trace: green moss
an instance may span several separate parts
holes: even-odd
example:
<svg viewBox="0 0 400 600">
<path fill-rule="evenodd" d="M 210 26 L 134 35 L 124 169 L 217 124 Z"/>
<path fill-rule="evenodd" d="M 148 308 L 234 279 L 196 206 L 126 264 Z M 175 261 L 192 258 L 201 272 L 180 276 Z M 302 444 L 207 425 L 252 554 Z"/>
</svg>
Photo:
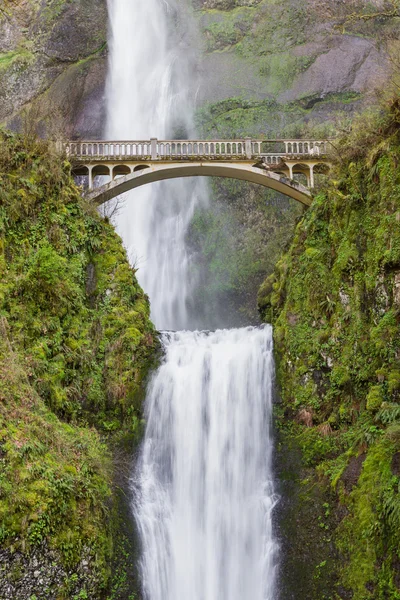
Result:
<svg viewBox="0 0 400 600">
<path fill-rule="evenodd" d="M 286 419 L 289 415 L 298 424 L 292 432 L 302 449 L 304 466 L 311 469 L 315 483 L 328 476 L 337 494 L 331 508 L 340 516 L 341 522 L 334 534 L 342 562 L 338 583 L 352 594 L 353 600 L 399 598 L 396 558 L 400 550 L 397 519 L 400 513 L 399 472 L 391 467 L 394 457 L 400 448 L 400 419 L 398 361 L 400 350 L 399 310 L 393 293 L 396 274 L 400 271 L 398 215 L 400 210 L 400 182 L 397 163 L 400 157 L 400 141 L 397 112 L 398 101 L 394 100 L 390 109 L 375 115 L 368 113 L 353 124 L 352 133 L 338 141 L 340 152 L 332 174 L 333 181 L 325 184 L 297 228 L 289 252 L 277 263 L 274 274 L 267 279 L 259 291 L 259 307 L 264 318 L 275 323 L 275 344 L 279 354 L 278 373 Z M 360 456 L 366 458 L 362 464 L 354 459 Z"/>
<path fill-rule="evenodd" d="M 32 52 L 28 49 L 22 46 L 17 49 L 6 53 L 0 53 L 0 72 L 8 69 L 14 65 L 18 65 L 21 70 L 34 60 L 34 56 Z"/>
<path fill-rule="evenodd" d="M 129 264 L 121 242 L 110 224 L 102 220 L 93 208 L 83 201 L 70 175 L 70 165 L 59 156 L 53 155 L 45 143 L 1 132 L 0 159 L 0 469 L 1 489 L 0 499 L 1 545 L 26 552 L 45 541 L 59 553 L 60 559 L 71 569 L 80 561 L 83 552 L 90 551 L 97 588 L 88 588 L 89 597 L 99 597 L 109 578 L 113 546 L 113 520 L 109 518 L 113 500 L 112 491 L 113 474 L 111 449 L 128 440 L 133 441 L 142 431 L 142 382 L 157 347 L 154 329 L 149 320 L 149 304 Z"/>
<path fill-rule="evenodd" d="M 382 386 L 379 385 L 371 387 L 366 398 L 366 407 L 368 411 L 374 412 L 378 410 L 381 406 L 384 400 L 384 396 Z"/>
</svg>

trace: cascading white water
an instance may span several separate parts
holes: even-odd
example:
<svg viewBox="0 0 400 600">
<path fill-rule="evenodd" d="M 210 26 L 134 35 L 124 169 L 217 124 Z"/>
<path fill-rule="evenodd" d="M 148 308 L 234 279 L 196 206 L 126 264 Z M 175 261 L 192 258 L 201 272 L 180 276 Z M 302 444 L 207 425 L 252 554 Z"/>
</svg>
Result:
<svg viewBox="0 0 400 600">
<path fill-rule="evenodd" d="M 190 93 L 195 86 L 193 51 L 185 40 L 194 38 L 190 33 L 190 22 L 179 0 L 108 0 L 110 27 L 110 56 L 107 89 L 107 139 L 132 140 L 167 139 L 176 135 L 194 137 L 193 120 L 193 100 Z M 138 276 L 142 286 L 151 298 L 152 319 L 159 329 L 181 329 L 193 324 L 193 318 L 188 313 L 195 276 L 190 264 L 185 238 L 196 206 L 206 201 L 205 184 L 200 179 L 164 182 L 137 189 L 125 195 L 126 201 L 116 220 L 117 228 L 128 248 L 131 260 L 139 267 Z M 178 8 L 180 20 L 175 19 Z"/>
<path fill-rule="evenodd" d="M 273 535 L 271 513 L 276 500 L 273 488 L 271 461 L 272 445 L 270 427 L 273 368 L 271 327 L 266 326 L 208 332 L 183 331 L 162 334 L 165 357 L 150 383 L 146 401 L 147 426 L 141 454 L 133 479 L 133 509 L 142 543 L 141 574 L 145 600 L 274 600 L 277 545 Z M 185 16 L 185 0 L 108 0 L 110 20 L 110 69 L 107 90 L 108 123 L 106 134 L 108 139 L 141 139 L 173 137 L 175 128 L 181 129 L 179 136 L 193 136 L 193 101 L 189 94 L 194 82 L 192 52 L 183 33 L 189 22 Z M 158 328 L 181 329 L 202 324 L 189 309 L 194 282 L 185 240 L 195 207 L 205 201 L 204 186 L 197 180 L 185 180 L 143 187 L 131 192 L 117 221 L 117 227 L 139 268 L 140 282 L 150 297 L 154 322 Z"/>
<path fill-rule="evenodd" d="M 277 545 L 272 534 L 271 513 L 276 500 L 273 488 L 271 461 L 272 442 L 270 428 L 273 367 L 271 326 L 208 332 L 179 332 L 162 334 L 166 357 L 150 383 L 147 401 L 147 428 L 141 456 L 134 481 L 135 497 L 135 514 L 143 545 L 142 572 L 145 600 L 274 600 Z"/>
</svg>

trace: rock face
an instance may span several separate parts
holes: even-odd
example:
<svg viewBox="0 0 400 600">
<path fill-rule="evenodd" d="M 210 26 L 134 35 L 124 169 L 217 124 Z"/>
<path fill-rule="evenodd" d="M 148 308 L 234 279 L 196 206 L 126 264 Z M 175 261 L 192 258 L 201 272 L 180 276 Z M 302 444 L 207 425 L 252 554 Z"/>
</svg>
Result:
<svg viewBox="0 0 400 600">
<path fill-rule="evenodd" d="M 298 57 L 316 56 L 315 60 L 307 70 L 295 79 L 290 89 L 285 91 L 279 95 L 279 102 L 289 102 L 308 97 L 313 97 L 323 100 L 328 94 L 351 92 L 364 94 L 383 85 L 388 75 L 388 66 L 385 58 L 377 49 L 373 40 L 368 40 L 353 36 L 333 36 L 328 39 L 323 36 L 319 36 L 319 40 L 294 48 L 294 55 Z"/>
<path fill-rule="evenodd" d="M 381 88 L 388 77 L 389 67 L 385 53 L 376 46 L 386 26 L 384 22 L 373 26 L 353 26 L 349 33 L 344 34 L 336 27 L 348 14 L 362 8 L 360 1 L 341 2 L 330 0 L 289 0 L 284 3 L 273 0 L 191 0 L 204 42 L 204 49 L 199 66 L 204 80 L 198 94 L 199 106 L 207 106 L 234 98 L 257 103 L 276 101 L 277 106 L 267 119 L 264 113 L 252 119 L 255 125 L 248 134 L 275 133 L 265 127 L 266 120 L 276 123 L 276 135 L 292 135 L 293 123 L 324 122 L 333 114 L 352 112 L 359 108 L 361 99 L 374 89 Z M 104 127 L 105 110 L 104 101 L 107 60 L 107 0 L 4 0 L 4 8 L 0 8 L 0 121 L 16 128 L 21 128 L 21 109 L 31 107 L 31 119 L 44 122 L 42 132 L 62 131 L 66 136 L 101 137 Z M 378 8 L 381 2 L 370 2 Z"/>
<path fill-rule="evenodd" d="M 62 0 L 46 2 L 31 0 L 5 0 L 4 8 L 0 8 L 0 121 L 17 128 L 29 125 L 21 123 L 21 109 L 29 107 L 30 116 L 25 119 L 42 121 L 42 132 L 61 132 L 67 136 L 81 135 L 92 137 L 101 135 L 104 120 L 103 101 L 106 72 L 106 47 L 107 13 L 105 0 Z"/>
<path fill-rule="evenodd" d="M 71 597 L 84 598 L 86 593 L 97 594 L 98 584 L 95 572 L 92 577 L 94 557 L 89 553 L 83 557 L 73 571 L 62 566 L 59 555 L 55 551 L 48 548 L 47 544 L 43 543 L 41 547 L 36 548 L 29 554 L 0 549 L 0 597 L 4 600 L 29 600 L 34 597 L 41 600 L 58 600 L 61 588 Z"/>
<path fill-rule="evenodd" d="M 265 113 L 258 119 L 258 133 L 292 136 L 293 123 L 308 123 L 319 124 L 335 119 L 339 113 L 353 112 L 378 89 L 384 86 L 390 74 L 388 55 L 378 43 L 384 39 L 389 26 L 387 22 L 374 20 L 367 25 L 345 20 L 354 12 L 363 12 L 363 3 L 353 1 L 344 3 L 330 0 L 307 0 L 301 3 L 291 0 L 284 3 L 273 0 L 247 2 L 235 0 L 203 0 L 196 3 L 199 24 L 203 34 L 205 50 L 201 62 L 204 83 L 199 94 L 199 104 L 210 106 L 233 98 L 252 102 L 251 111 L 267 102 L 275 104 L 268 120 L 276 124 L 275 131 L 265 131 Z M 250 130 L 249 135 L 256 135 L 257 131 Z"/>
</svg>

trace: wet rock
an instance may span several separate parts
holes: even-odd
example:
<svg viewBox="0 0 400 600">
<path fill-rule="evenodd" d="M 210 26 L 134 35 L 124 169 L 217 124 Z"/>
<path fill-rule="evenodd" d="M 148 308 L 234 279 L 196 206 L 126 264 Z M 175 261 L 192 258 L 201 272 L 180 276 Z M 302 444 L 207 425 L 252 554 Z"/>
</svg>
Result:
<svg viewBox="0 0 400 600">
<path fill-rule="evenodd" d="M 88 598 L 97 598 L 99 594 L 99 579 L 94 567 L 94 558 L 88 549 L 83 550 L 83 558 L 73 571 L 67 571 L 63 565 L 58 553 L 44 544 L 25 553 L 8 549 L 0 549 L 0 600 L 30 600 L 33 596 L 38 600 L 56 600 L 60 597 L 60 593 L 67 593 L 70 598 L 76 597 L 82 592 L 86 592 Z"/>
<path fill-rule="evenodd" d="M 349 493 L 351 492 L 353 488 L 357 483 L 362 470 L 362 466 L 366 457 L 365 452 L 357 457 L 351 457 L 348 465 L 343 474 L 341 479 L 344 485 L 345 490 Z"/>
<path fill-rule="evenodd" d="M 315 61 L 304 73 L 300 74 L 290 89 L 281 94 L 279 98 L 279 102 L 291 102 L 301 98 L 314 96 L 323 99 L 331 94 L 351 91 L 361 93 L 365 93 L 373 87 L 378 87 L 379 83 L 383 84 L 388 75 L 388 66 L 385 60 L 375 47 L 374 41 L 348 35 L 350 36 L 335 36 L 329 39 L 325 39 L 311 48 L 301 47 L 297 50 L 297 54 L 311 53 L 317 56 Z"/>
<path fill-rule="evenodd" d="M 393 457 L 392 462 L 391 469 L 392 467 L 392 472 L 395 476 L 400 477 L 400 452 L 396 452 Z"/>
<path fill-rule="evenodd" d="M 78 0 L 74 2 L 66 0 L 56 3 L 35 3 L 20 1 L 0 14 L 0 52 L 5 53 L 0 70 L 0 121 L 15 129 L 22 128 L 21 111 L 28 106 L 31 110 L 30 119 L 42 122 L 41 134 L 54 135 L 54 129 L 59 134 L 70 136 L 82 133 L 92 137 L 101 137 L 104 125 L 104 91 L 106 75 L 107 8 L 105 0 Z"/>
</svg>

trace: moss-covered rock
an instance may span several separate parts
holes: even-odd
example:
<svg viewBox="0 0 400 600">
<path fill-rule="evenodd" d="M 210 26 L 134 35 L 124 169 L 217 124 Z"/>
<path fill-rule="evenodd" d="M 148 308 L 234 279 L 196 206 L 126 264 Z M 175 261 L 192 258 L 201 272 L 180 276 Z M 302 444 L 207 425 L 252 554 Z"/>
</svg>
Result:
<svg viewBox="0 0 400 600">
<path fill-rule="evenodd" d="M 41 133 L 70 136 L 79 133 L 90 137 L 101 136 L 104 114 L 103 99 L 106 71 L 107 8 L 105 0 L 51 0 L 45 3 L 34 0 L 5 0 L 0 11 L 0 122 L 19 129 L 24 127 L 22 110 L 30 108 L 30 120 L 40 121 Z M 90 101 L 91 111 L 87 110 Z"/>
<path fill-rule="evenodd" d="M 398 29 L 398 23 L 389 20 L 353 21 L 345 26 L 339 27 L 349 14 L 363 10 L 362 2 L 339 3 L 328 0 L 309 0 L 300 3 L 294 0 L 283 3 L 276 0 L 262 0 L 254 3 L 228 2 L 203 3 L 197 12 L 204 39 L 203 71 L 207 73 L 207 83 L 201 91 L 201 101 L 203 105 L 236 97 L 252 102 L 277 101 L 284 112 L 285 105 L 295 103 L 309 110 L 309 119 L 318 120 L 332 119 L 340 107 L 328 104 L 327 99 L 338 94 L 353 93 L 354 97 L 345 109 L 354 111 L 358 109 L 361 98 L 369 96 L 371 90 L 377 89 L 387 81 L 390 70 L 387 54 L 376 41 L 392 39 Z"/>
<path fill-rule="evenodd" d="M 264 318 L 274 323 L 276 348 L 278 353 L 278 372 L 282 395 L 282 414 L 279 420 L 286 434 L 301 446 L 305 470 L 311 468 L 312 479 L 319 488 L 329 487 L 336 494 L 329 508 L 340 522 L 331 533 L 341 557 L 336 588 L 329 597 L 358 600 L 400 598 L 398 565 L 400 520 L 399 472 L 392 468 L 400 447 L 400 400 L 398 384 L 398 367 L 400 356 L 400 316 L 396 298 L 396 283 L 400 267 L 400 183 L 398 167 L 400 156 L 400 128 L 398 100 L 394 99 L 383 112 L 366 114 L 354 122 L 352 132 L 337 142 L 337 155 L 331 183 L 324 186 L 297 227 L 291 249 L 278 263 L 274 273 L 259 290 L 259 306 Z M 322 561 L 329 560 L 331 550 L 328 543 L 320 557 Z M 310 593 L 307 598 L 321 598 Z"/>
<path fill-rule="evenodd" d="M 149 304 L 129 264 L 121 242 L 110 224 L 100 218 L 95 209 L 84 202 L 70 175 L 70 165 L 60 156 L 53 154 L 46 144 L 33 138 L 23 138 L 2 132 L 0 148 L 0 523 L 1 552 L 8 571 L 0 576 L 0 595 L 5 598 L 100 598 L 105 596 L 111 575 L 110 568 L 116 542 L 117 504 L 114 492 L 114 455 L 121 457 L 141 434 L 143 381 L 157 346 L 155 331 L 149 319 Z M 29 581 L 38 583 L 31 590 Z"/>
</svg>

